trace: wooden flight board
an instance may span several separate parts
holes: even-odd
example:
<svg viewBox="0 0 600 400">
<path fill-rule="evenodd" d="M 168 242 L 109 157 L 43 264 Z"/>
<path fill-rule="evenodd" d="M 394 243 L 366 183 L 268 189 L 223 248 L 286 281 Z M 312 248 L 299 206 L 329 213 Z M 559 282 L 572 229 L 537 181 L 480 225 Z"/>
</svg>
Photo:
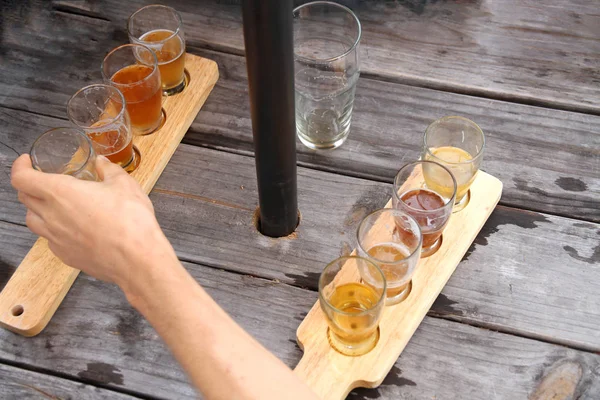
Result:
<svg viewBox="0 0 600 400">
<path fill-rule="evenodd" d="M 480 170 L 471 187 L 471 198 L 469 203 L 463 210 L 452 215 L 443 235 L 443 242 L 436 253 L 420 260 L 412 280 L 412 290 L 407 299 L 397 305 L 385 307 L 380 324 L 380 338 L 375 348 L 365 355 L 355 357 L 342 355 L 330 346 L 327 336 L 328 324 L 318 302 L 314 305 L 297 330 L 297 342 L 305 353 L 294 371 L 323 399 L 332 400 L 343 399 L 356 387 L 374 388 L 380 385 L 397 360 L 403 350 L 497 204 L 502 193 L 502 183 L 496 178 Z M 378 229 L 374 229 L 369 234 L 377 234 Z M 345 274 L 355 274 L 348 269 Z M 392 207 L 390 201 L 385 207 Z M 344 274 L 344 269 L 339 273 Z"/>
<path fill-rule="evenodd" d="M 52 254 L 45 239 L 39 238 L 17 269 L 0 294 L 0 326 L 25 336 L 33 336 L 39 334 L 48 323 L 80 272 L 64 264 Z M 135 136 L 133 141 L 142 156 L 139 166 L 131 174 L 140 184 L 146 193 L 150 192 L 204 103 L 218 79 L 219 74 L 217 65 L 214 61 L 186 53 L 186 69 L 190 80 L 184 91 L 176 95 L 164 98 L 163 107 L 166 117 L 164 124 L 157 132 L 146 136 Z"/>
</svg>

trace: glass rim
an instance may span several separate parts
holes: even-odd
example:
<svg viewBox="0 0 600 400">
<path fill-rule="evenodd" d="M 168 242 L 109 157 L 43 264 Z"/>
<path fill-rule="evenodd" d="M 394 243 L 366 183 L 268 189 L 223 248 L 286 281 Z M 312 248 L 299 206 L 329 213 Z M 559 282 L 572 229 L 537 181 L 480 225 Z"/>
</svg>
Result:
<svg viewBox="0 0 600 400">
<path fill-rule="evenodd" d="M 362 316 L 368 314 L 373 310 L 379 307 L 386 299 L 387 287 L 387 280 L 381 268 L 374 262 L 364 257 L 353 255 L 346 256 L 341 256 L 328 263 L 321 273 L 318 284 L 318 296 L 327 306 L 339 314 L 353 316 Z M 345 260 L 349 260 L 351 259 L 360 260 L 368 263 L 375 267 L 377 272 L 381 275 L 383 282 L 383 287 L 382 292 L 377 302 L 373 307 L 359 312 L 360 313 L 352 313 L 341 310 L 333 305 L 323 296 L 321 288 L 322 288 L 322 281 L 325 271 L 339 262 Z"/>
<path fill-rule="evenodd" d="M 183 24 L 181 16 L 177 10 L 172 7 L 164 5 L 158 4 L 151 4 L 140 8 L 129 16 L 127 26 L 127 30 L 129 37 L 138 42 L 140 42 L 135 44 L 148 43 L 147 42 L 135 37 L 131 31 L 131 27 L 133 19 L 138 13 L 144 10 L 151 8 L 157 9 L 161 8 L 170 10 L 174 13 L 177 19 L 178 23 L 177 29 L 168 37 L 159 41 L 153 42 L 151 43 L 159 43 L 161 44 L 171 39 L 179 34 Z"/>
<path fill-rule="evenodd" d="M 403 211 L 393 208 L 382 208 L 372 212 L 363 218 L 358 227 L 356 235 L 357 237 L 357 244 L 359 248 L 366 256 L 365 258 L 371 259 L 376 261 L 376 263 L 381 263 L 387 265 L 396 265 L 405 262 L 414 257 L 416 253 L 420 257 L 423 240 L 422 232 L 420 226 L 414 217 Z M 383 214 L 387 212 L 399 213 L 403 216 L 408 218 L 411 224 L 417 228 L 418 236 L 418 245 L 414 248 L 409 255 L 400 260 L 394 261 L 388 261 L 380 260 L 370 255 L 369 254 L 362 244 L 359 236 L 361 229 L 367 220 L 377 214 Z"/>
<path fill-rule="evenodd" d="M 76 93 L 72 95 L 67 104 L 67 115 L 70 121 L 79 128 L 84 130 L 92 128 L 90 127 L 82 126 L 74 120 L 71 115 L 70 109 L 70 105 L 74 98 L 85 90 L 92 88 L 97 87 L 109 88 L 110 91 L 117 93 L 121 100 L 121 109 L 117 115 L 117 116 L 111 118 L 108 123 L 101 125 L 104 126 L 114 123 L 124 115 L 126 108 L 126 103 L 125 99 L 123 95 L 119 89 L 113 86 L 105 84 L 92 84 L 79 89 Z"/>
<path fill-rule="evenodd" d="M 34 158 L 35 156 L 35 150 L 36 146 L 43 137 L 48 134 L 57 131 L 68 131 L 84 138 L 84 140 L 88 145 L 89 150 L 86 159 L 82 163 L 81 167 L 80 167 L 72 173 L 76 174 L 82 171 L 88 164 L 91 160 L 95 153 L 94 152 L 93 145 L 90 138 L 81 129 L 70 127 L 58 127 L 47 130 L 38 137 L 34 142 L 31 147 L 30 152 L 30 158 L 32 163 L 32 167 L 38 171 L 46 173 L 40 169 L 37 163 Z"/>
<path fill-rule="evenodd" d="M 452 165 L 466 165 L 471 164 L 481 157 L 485 148 L 486 143 L 486 139 L 485 135 L 483 131 L 479 125 L 473 121 L 467 118 L 460 116 L 451 115 L 442 117 L 430 123 L 427 128 L 423 137 L 425 151 L 432 157 L 443 162 L 444 163 Z M 427 145 L 427 138 L 430 128 L 435 124 L 441 123 L 452 119 L 459 119 L 464 121 L 474 126 L 481 135 L 482 139 L 482 144 L 481 148 L 477 154 L 473 156 L 471 160 L 459 162 L 448 162 L 438 157 L 431 153 L 430 149 L 431 147 Z"/>
<path fill-rule="evenodd" d="M 359 19 L 353 11 L 349 8 L 341 4 L 335 2 L 329 1 L 314 1 L 307 3 L 303 4 L 293 9 L 293 16 L 300 10 L 306 7 L 317 5 L 327 5 L 339 8 L 345 11 L 353 18 L 357 25 L 358 31 L 357 38 L 349 49 L 340 55 L 332 57 L 326 59 L 312 58 L 302 56 L 294 54 L 295 59 L 307 62 L 316 63 L 327 63 L 335 61 L 344 57 L 349 54 L 358 47 L 362 36 L 362 26 Z"/>
<path fill-rule="evenodd" d="M 434 213 L 438 213 L 440 209 L 445 209 L 450 203 L 454 207 L 454 202 L 456 198 L 457 192 L 457 184 L 456 179 L 452 173 L 448 168 L 441 164 L 435 161 L 429 160 L 418 160 L 413 162 L 412 162 L 405 165 L 399 170 L 394 179 L 392 196 L 397 200 L 401 202 L 408 208 L 417 212 L 424 214 Z M 449 174 L 452 179 L 453 185 L 454 187 L 453 194 L 449 200 L 445 202 L 443 206 L 432 210 L 422 210 L 412 207 L 402 200 L 397 190 L 397 182 L 399 175 L 407 168 L 419 164 L 423 164 L 428 163 L 436 165 L 442 168 Z M 433 192 L 439 195 L 440 194 L 431 189 L 432 193 Z"/>
<path fill-rule="evenodd" d="M 112 84 L 118 87 L 132 87 L 143 83 L 151 78 L 155 73 L 158 69 L 158 61 L 156 55 L 153 50 L 146 46 L 142 44 L 138 43 L 127 43 L 119 46 L 111 50 L 104 58 L 101 65 L 101 72 L 104 79 L 109 81 Z M 151 73 L 147 76 L 140 80 L 132 83 L 123 84 L 121 83 L 113 82 L 111 78 L 106 75 L 104 68 L 107 59 L 114 53 L 126 47 L 137 47 L 135 46 L 141 47 L 151 53 L 153 60 L 153 69 Z M 133 65 L 137 65 L 135 64 L 131 64 L 127 66 Z"/>
</svg>

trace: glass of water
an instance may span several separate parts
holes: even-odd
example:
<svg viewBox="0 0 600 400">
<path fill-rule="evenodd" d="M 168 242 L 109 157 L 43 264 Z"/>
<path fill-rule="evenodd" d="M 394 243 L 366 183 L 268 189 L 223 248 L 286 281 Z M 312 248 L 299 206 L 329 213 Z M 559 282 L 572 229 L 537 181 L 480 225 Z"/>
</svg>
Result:
<svg viewBox="0 0 600 400">
<path fill-rule="evenodd" d="M 295 101 L 297 134 L 302 143 L 312 149 L 333 149 L 343 144 L 349 134 L 356 84 L 359 77 L 359 66 L 358 47 L 361 36 L 361 25 L 355 14 L 345 6 L 327 1 L 318 1 L 305 4 L 296 8 L 294 12 Z"/>
</svg>

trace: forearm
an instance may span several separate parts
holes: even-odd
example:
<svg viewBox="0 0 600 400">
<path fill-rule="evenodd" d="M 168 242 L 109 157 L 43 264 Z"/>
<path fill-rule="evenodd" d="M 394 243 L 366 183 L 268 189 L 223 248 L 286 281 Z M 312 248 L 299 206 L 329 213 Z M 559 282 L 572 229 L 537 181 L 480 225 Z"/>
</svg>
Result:
<svg viewBox="0 0 600 400">
<path fill-rule="evenodd" d="M 288 398 L 309 399 L 315 397 L 308 388 L 298 380 L 291 370 L 258 343 L 231 319 L 194 280 L 181 265 L 173 252 L 173 256 L 144 257 L 148 273 L 137 279 L 135 285 L 129 288 L 128 298 L 156 329 L 195 384 L 208 399 L 275 399 Z"/>
</svg>

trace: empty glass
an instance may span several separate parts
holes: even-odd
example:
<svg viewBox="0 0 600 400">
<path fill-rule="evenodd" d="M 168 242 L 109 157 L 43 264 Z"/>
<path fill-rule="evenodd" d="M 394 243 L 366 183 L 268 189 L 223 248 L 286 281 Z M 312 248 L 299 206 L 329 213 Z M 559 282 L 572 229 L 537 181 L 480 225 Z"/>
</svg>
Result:
<svg viewBox="0 0 600 400">
<path fill-rule="evenodd" d="M 84 87 L 72 96 L 67 105 L 67 114 L 72 123 L 81 128 L 92 141 L 96 153 L 107 157 L 110 161 L 119 165 L 129 172 L 133 171 L 139 163 L 140 157 L 134 150 L 129 117 L 125 105 L 125 100 L 121 92 L 113 86 L 101 84 L 95 84 Z"/>
<path fill-rule="evenodd" d="M 355 356 L 364 354 L 376 347 L 379 337 L 378 327 L 382 314 L 386 289 L 386 281 L 382 272 L 376 264 L 364 258 L 352 256 L 345 256 L 337 259 L 328 264 L 322 273 L 319 280 L 319 302 L 329 324 L 328 334 L 329 342 L 333 348 L 344 355 Z M 361 283 L 361 275 L 367 276 L 369 280 Z"/>
<path fill-rule="evenodd" d="M 96 157 L 91 141 L 84 132 L 74 128 L 61 127 L 49 130 L 42 134 L 34 143 L 30 151 L 30 155 L 33 167 L 37 170 L 47 173 L 61 174 L 70 175 L 82 180 L 93 181 L 99 180 L 95 165 Z"/>
<path fill-rule="evenodd" d="M 395 177 L 392 196 L 393 207 L 409 214 L 417 221 L 421 229 L 423 240 L 421 257 L 426 257 L 434 253 L 441 246 L 442 238 L 442 233 L 452 214 L 456 193 L 456 181 L 452 174 L 447 168 L 436 162 L 430 161 L 417 161 L 403 166 Z M 452 190 L 439 193 L 434 189 L 439 186 L 452 188 Z M 429 183 L 434 183 L 434 188 L 430 187 Z"/>
<path fill-rule="evenodd" d="M 386 305 L 396 304 L 407 298 L 411 290 L 410 283 L 420 257 L 422 242 L 422 235 L 417 221 L 408 214 L 400 210 L 387 208 L 378 210 L 365 217 L 360 224 L 357 233 L 358 254 L 376 263 L 384 273 L 387 283 L 387 294 Z M 363 274 L 363 278 L 368 284 L 369 278 Z"/>
<path fill-rule="evenodd" d="M 170 7 L 161 5 L 150 5 L 141 8 L 131 15 L 128 21 L 128 31 L 130 42 L 147 46 L 154 51 L 157 57 L 160 71 L 163 92 L 168 96 L 182 92 L 186 85 L 184 69 L 185 63 L 185 41 L 181 16 L 176 10 Z"/>
<path fill-rule="evenodd" d="M 482 129 L 474 122 L 466 118 L 458 116 L 447 116 L 437 120 L 430 124 L 425 133 L 424 138 L 423 159 L 435 161 L 443 165 L 449 169 L 456 179 L 457 189 L 454 212 L 462 210 L 468 203 L 470 198 L 469 189 L 476 176 L 482 162 L 485 145 L 485 138 Z M 450 196 L 453 189 L 447 180 L 445 185 L 435 181 L 435 177 L 429 176 L 426 172 L 425 177 L 430 188 L 445 196 Z"/>
<path fill-rule="evenodd" d="M 302 143 L 311 149 L 330 149 L 338 147 L 347 139 L 350 128 L 356 86 L 359 76 L 359 66 L 358 47 L 361 36 L 361 25 L 355 14 L 346 7 L 332 2 L 318 1 L 301 5 L 294 10 L 295 98 L 297 135 Z"/>
</svg>

